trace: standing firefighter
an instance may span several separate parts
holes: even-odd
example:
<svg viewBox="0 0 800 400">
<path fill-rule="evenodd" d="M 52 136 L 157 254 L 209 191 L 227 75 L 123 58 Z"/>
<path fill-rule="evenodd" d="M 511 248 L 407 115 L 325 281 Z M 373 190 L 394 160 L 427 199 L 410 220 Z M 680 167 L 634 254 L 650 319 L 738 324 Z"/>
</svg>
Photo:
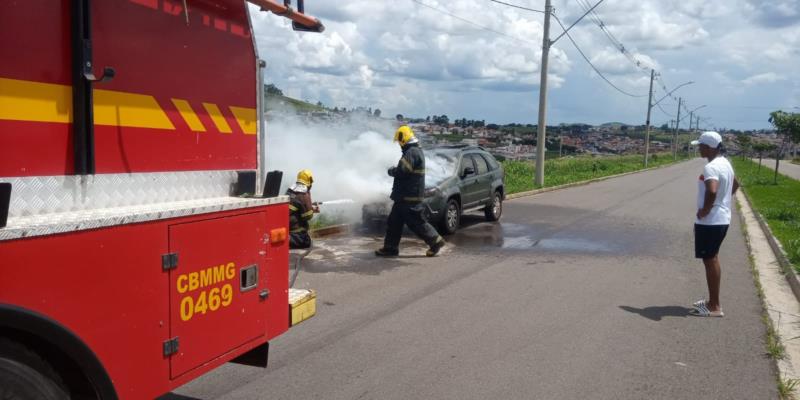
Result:
<svg viewBox="0 0 800 400">
<path fill-rule="evenodd" d="M 383 247 L 375 252 L 376 256 L 389 257 L 399 255 L 398 247 L 400 242 L 404 224 L 427 243 L 430 248 L 426 252 L 427 257 L 434 257 L 444 245 L 445 241 L 423 217 L 424 204 L 423 203 L 425 184 L 425 160 L 424 155 L 412 130 L 404 124 L 395 133 L 394 140 L 400 144 L 403 153 L 397 166 L 389 169 L 388 174 L 394 178 L 391 196 L 394 203 L 387 222 L 387 231 Z"/>
<path fill-rule="evenodd" d="M 308 232 L 309 228 L 309 222 L 319 210 L 312 202 L 310 193 L 313 182 L 313 176 L 311 171 L 306 168 L 298 172 L 296 183 L 287 190 L 287 194 L 290 198 L 289 208 L 290 212 L 290 248 L 295 249 L 302 249 L 311 247 L 311 239 Z"/>
</svg>

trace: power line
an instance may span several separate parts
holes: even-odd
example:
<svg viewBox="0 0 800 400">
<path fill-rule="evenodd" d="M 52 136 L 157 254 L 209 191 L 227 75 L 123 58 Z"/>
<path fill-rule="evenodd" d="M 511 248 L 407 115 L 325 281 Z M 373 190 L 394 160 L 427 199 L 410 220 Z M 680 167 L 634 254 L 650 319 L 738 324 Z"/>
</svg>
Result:
<svg viewBox="0 0 800 400">
<path fill-rule="evenodd" d="M 489 0 L 489 1 L 505 5 L 514 8 L 522 9 L 523 10 L 541 13 L 544 13 L 544 11 L 525 7 L 513 4 L 512 4 L 497 0 Z"/>
<path fill-rule="evenodd" d="M 656 105 L 660 110 L 665 115 L 671 118 L 672 116 L 672 115 L 668 113 L 668 112 L 664 110 L 661 104 L 660 103 Z"/>
<path fill-rule="evenodd" d="M 530 44 L 538 45 L 537 43 L 507 34 L 474 22 L 465 18 L 461 17 L 446 10 L 441 9 L 427 4 L 418 0 L 410 0 L 413 2 L 425 7 L 450 16 L 451 17 L 481 29 L 512 39 Z"/>
<path fill-rule="evenodd" d="M 603 75 L 594 65 L 583 52 L 568 32 L 558 17 L 554 14 L 552 15 L 556 20 L 557 22 L 565 32 L 567 37 L 582 57 L 603 80 L 615 89 L 621 93 L 634 98 L 642 97 L 646 97 L 648 95 L 635 95 L 627 92 L 621 89 L 614 84 Z"/>
<path fill-rule="evenodd" d="M 590 19 L 597 25 L 617 50 L 618 50 L 638 68 L 647 73 L 653 67 L 646 64 L 648 63 L 643 62 L 630 52 L 620 40 L 616 38 L 599 16 L 596 11 L 591 10 L 590 15 Z M 576 0 L 585 10 L 590 10 L 591 6 L 586 0 Z"/>
</svg>

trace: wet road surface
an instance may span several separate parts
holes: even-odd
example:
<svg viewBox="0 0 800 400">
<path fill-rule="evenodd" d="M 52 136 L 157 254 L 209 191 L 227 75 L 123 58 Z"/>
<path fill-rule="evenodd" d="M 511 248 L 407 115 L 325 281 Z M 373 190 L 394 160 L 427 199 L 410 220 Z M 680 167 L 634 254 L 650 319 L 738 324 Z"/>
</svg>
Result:
<svg viewBox="0 0 800 400">
<path fill-rule="evenodd" d="M 322 240 L 303 265 L 295 286 L 318 289 L 318 315 L 272 342 L 268 370 L 229 364 L 181 388 L 170 399 L 578 399 L 776 399 L 774 364 L 766 357 L 761 309 L 751 277 L 746 248 L 736 215 L 722 250 L 722 304 L 727 317 L 710 319 L 685 316 L 691 303 L 707 294 L 701 262 L 693 258 L 692 228 L 697 174 L 704 164 L 699 159 L 671 167 L 507 202 L 501 223 L 487 223 L 479 216 L 465 216 L 463 229 L 451 237 L 440 257 L 426 259 L 422 242 L 404 238 L 399 259 L 375 259 L 370 252 L 381 245 L 381 235 L 359 235 Z"/>
</svg>

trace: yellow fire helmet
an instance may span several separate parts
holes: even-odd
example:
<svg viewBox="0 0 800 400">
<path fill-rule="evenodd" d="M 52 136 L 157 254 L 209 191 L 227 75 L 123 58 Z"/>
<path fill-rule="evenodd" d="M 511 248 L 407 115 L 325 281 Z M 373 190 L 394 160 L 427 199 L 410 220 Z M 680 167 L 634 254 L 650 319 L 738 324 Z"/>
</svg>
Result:
<svg viewBox="0 0 800 400">
<path fill-rule="evenodd" d="M 398 142 L 401 146 L 405 146 L 408 143 L 412 141 L 415 137 L 414 133 L 410 127 L 406 125 L 403 125 L 398 128 L 394 136 L 394 141 Z"/>
<path fill-rule="evenodd" d="M 314 181 L 312 172 L 308 169 L 304 169 L 300 171 L 299 171 L 297 175 L 297 179 L 296 181 L 305 185 L 309 187 L 313 186 L 313 181 Z"/>
</svg>

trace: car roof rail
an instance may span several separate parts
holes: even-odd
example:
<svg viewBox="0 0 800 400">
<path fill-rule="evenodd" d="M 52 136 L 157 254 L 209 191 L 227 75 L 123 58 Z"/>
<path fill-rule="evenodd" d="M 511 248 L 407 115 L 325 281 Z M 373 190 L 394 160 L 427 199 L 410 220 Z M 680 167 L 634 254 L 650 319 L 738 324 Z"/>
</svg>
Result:
<svg viewBox="0 0 800 400">
<path fill-rule="evenodd" d="M 432 149 L 450 149 L 471 150 L 480 150 L 487 151 L 484 147 L 461 143 L 457 143 L 455 144 L 451 144 L 441 145 L 441 144 L 433 146 Z"/>
</svg>

